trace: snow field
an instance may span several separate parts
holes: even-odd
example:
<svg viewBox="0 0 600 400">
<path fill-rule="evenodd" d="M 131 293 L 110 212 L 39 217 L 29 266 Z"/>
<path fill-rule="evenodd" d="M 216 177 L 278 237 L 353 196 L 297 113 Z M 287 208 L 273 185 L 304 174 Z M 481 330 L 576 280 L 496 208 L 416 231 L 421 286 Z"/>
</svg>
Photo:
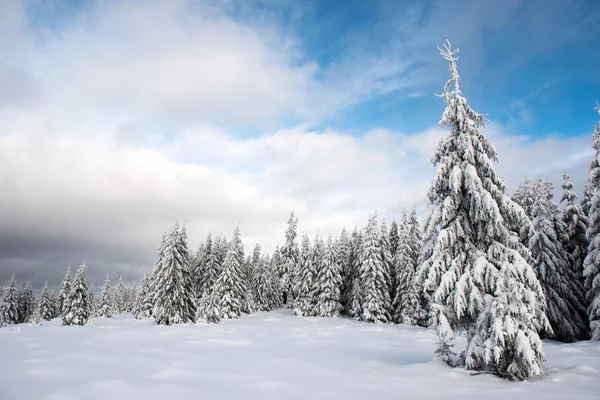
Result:
<svg viewBox="0 0 600 400">
<path fill-rule="evenodd" d="M 95 318 L 86 326 L 60 326 L 60 320 L 56 319 L 41 326 L 15 325 L 0 330 L 0 400 L 84 400 L 271 399 L 462 399 L 468 398 L 570 400 L 600 398 L 600 343 L 587 341 L 570 344 L 545 342 L 548 371 L 543 378 L 530 382 L 511 382 L 489 375 L 470 376 L 461 369 L 452 369 L 432 357 L 438 340 L 434 331 L 412 326 L 372 324 L 341 318 L 294 318 L 289 309 L 266 313 L 261 312 L 215 324 L 159 326 L 152 320 L 135 320 L 128 313 L 108 319 Z"/>
</svg>

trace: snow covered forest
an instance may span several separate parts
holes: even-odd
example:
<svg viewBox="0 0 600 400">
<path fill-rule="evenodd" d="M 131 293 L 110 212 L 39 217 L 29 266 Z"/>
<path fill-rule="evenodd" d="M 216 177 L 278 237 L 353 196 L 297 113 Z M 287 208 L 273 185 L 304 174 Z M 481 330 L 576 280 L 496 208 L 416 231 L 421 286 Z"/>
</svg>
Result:
<svg viewBox="0 0 600 400">
<path fill-rule="evenodd" d="M 0 292 L 0 326 L 27 323 L 38 325 L 59 318 L 62 325 L 85 325 L 95 318 L 109 318 L 129 312 L 137 319 L 153 319 L 158 325 L 219 323 L 249 314 L 287 308 L 297 317 L 345 317 L 368 323 L 416 325 L 435 328 L 438 336 L 437 356 L 452 367 L 488 373 L 513 380 L 525 380 L 540 376 L 546 371 L 544 341 L 571 342 L 600 339 L 600 121 L 593 132 L 591 145 L 596 152 L 590 164 L 588 181 L 579 200 L 568 173 L 564 172 L 561 199 L 554 198 L 554 187 L 543 177 L 525 177 L 511 197 L 501 177 L 495 172 L 496 150 L 482 132 L 486 117 L 470 108 L 460 89 L 457 51 L 447 43 L 440 52 L 449 65 L 449 79 L 440 97 L 446 105 L 439 124 L 448 129 L 448 135 L 441 140 L 431 160 L 437 171 L 428 192 L 428 215 L 420 217 L 415 209 L 403 211 L 395 220 L 385 221 L 375 211 L 361 227 L 349 227 L 334 235 L 319 233 L 312 237 L 301 230 L 301 224 L 292 211 L 286 226 L 282 220 L 282 245 L 268 254 L 259 245 L 245 250 L 242 240 L 243 225 L 231 232 L 212 233 L 194 250 L 189 245 L 185 224 L 175 223 L 161 238 L 155 264 L 140 281 L 134 283 L 108 277 L 99 291 L 87 284 L 85 263 L 75 270 L 68 267 L 57 292 L 47 283 L 37 294 L 28 283 L 20 287 L 15 275 Z M 454 351 L 454 341 L 466 339 L 463 351 Z"/>
</svg>

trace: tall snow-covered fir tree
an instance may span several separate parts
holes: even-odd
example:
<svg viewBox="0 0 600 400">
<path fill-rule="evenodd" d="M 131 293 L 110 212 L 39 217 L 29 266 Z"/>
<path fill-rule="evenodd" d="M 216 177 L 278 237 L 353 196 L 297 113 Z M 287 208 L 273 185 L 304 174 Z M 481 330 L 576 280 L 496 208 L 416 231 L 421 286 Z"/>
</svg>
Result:
<svg viewBox="0 0 600 400">
<path fill-rule="evenodd" d="M 240 280 L 236 283 L 239 287 L 238 291 L 241 304 L 241 311 L 244 313 L 248 313 L 252 312 L 254 308 L 253 297 L 250 290 L 250 282 L 248 282 L 248 274 L 246 268 L 246 263 L 244 253 L 244 248 L 239 227 L 238 225 L 234 231 L 231 243 L 234 252 L 235 260 L 236 275 Z"/>
<path fill-rule="evenodd" d="M 198 299 L 200 296 L 202 291 L 201 284 L 201 278 L 206 260 L 206 243 L 202 242 L 199 246 L 197 251 L 191 262 L 192 268 L 191 268 L 194 287 L 195 298 Z"/>
<path fill-rule="evenodd" d="M 315 304 L 315 300 L 313 294 L 315 290 L 315 284 L 317 277 L 317 271 L 308 234 L 304 232 L 302 239 L 299 255 L 299 266 L 297 272 L 296 286 L 294 292 L 297 294 L 294 302 L 294 315 L 299 316 L 309 316 L 313 315 L 313 311 Z"/>
<path fill-rule="evenodd" d="M 110 280 L 108 276 L 107 276 L 103 285 L 99 296 L 98 303 L 96 309 L 96 316 L 99 317 L 109 318 L 113 315 L 114 306 Z"/>
<path fill-rule="evenodd" d="M 126 312 L 127 308 L 128 299 L 127 290 L 125 283 L 121 275 L 116 286 L 113 298 L 113 312 L 116 314 L 120 314 Z"/>
<path fill-rule="evenodd" d="M 583 264 L 584 271 L 583 273 L 585 280 L 586 299 L 588 303 L 588 317 L 590 325 L 591 337 L 594 340 L 600 340 L 600 121 L 596 126 L 592 138 L 592 146 L 595 151 L 595 155 L 590 165 L 588 188 L 593 195 L 590 201 L 588 217 L 588 226 L 586 234 L 589 243 L 587 254 Z M 596 110 L 600 115 L 600 106 L 596 106 Z"/>
<path fill-rule="evenodd" d="M 0 305 L 0 317 L 4 324 L 15 324 L 19 323 L 19 301 L 17 285 L 14 273 L 4 291 Z"/>
<path fill-rule="evenodd" d="M 412 257 L 412 250 L 410 246 L 410 224 L 405 210 L 403 210 L 402 215 L 398 229 L 398 239 L 397 250 L 394 256 L 394 266 L 396 278 L 396 282 L 395 295 L 392 302 L 393 308 L 393 314 L 392 318 L 394 322 L 399 323 L 414 324 L 413 318 L 415 310 L 411 309 L 415 306 L 411 301 L 411 292 L 413 284 L 414 273 L 416 266 Z"/>
<path fill-rule="evenodd" d="M 449 135 L 440 141 L 432 159 L 438 171 L 428 192 L 430 211 L 425 224 L 424 244 L 417 279 L 432 304 L 433 321 L 440 339 L 439 355 L 451 364 L 460 364 L 471 370 L 482 370 L 513 379 L 525 379 L 543 374 L 544 353 L 538 331 L 549 326 L 545 313 L 545 300 L 542 288 L 533 269 L 524 257 L 528 252 L 512 229 L 528 219 L 523 210 L 505 195 L 505 184 L 495 172 L 493 164 L 497 158 L 495 149 L 479 131 L 484 123 L 484 117 L 470 109 L 459 88 L 460 77 L 457 68 L 457 53 L 448 42 L 440 52 L 449 63 L 450 78 L 441 97 L 447 105 L 439 124 L 450 129 Z M 458 360 L 453 360 L 451 345 L 456 330 L 465 330 L 467 335 L 467 347 Z"/>
<path fill-rule="evenodd" d="M 284 305 L 292 305 L 293 301 L 293 288 L 294 274 L 297 268 L 298 260 L 298 246 L 296 242 L 298 220 L 292 211 L 288 220 L 288 226 L 285 233 L 286 240 L 280 251 L 281 261 L 279 267 L 280 284 Z"/>
<path fill-rule="evenodd" d="M 252 290 L 256 311 L 271 311 L 271 303 L 270 298 L 271 294 L 273 277 L 269 268 L 268 269 L 269 259 L 267 255 L 261 255 L 260 250 L 260 245 L 257 244 L 254 249 L 252 257 L 252 267 L 254 271 L 252 278 Z"/>
<path fill-rule="evenodd" d="M 586 309 L 583 301 L 584 295 L 583 285 L 578 277 L 571 268 L 569 254 L 564 250 L 560 232 L 565 232 L 564 224 L 561 220 L 558 208 L 553 201 L 553 188 L 551 183 L 538 179 L 534 186 L 534 203 L 531 210 L 531 218 L 533 226 L 533 233 L 529 241 L 529 246 L 533 260 L 533 266 L 537 276 L 543 288 L 547 303 L 547 315 L 553 332 L 547 332 L 548 337 L 562 341 L 573 341 L 585 338 L 587 333 Z"/>
<path fill-rule="evenodd" d="M 238 256 L 235 242 L 233 239 L 230 243 L 223 263 L 221 272 L 213 288 L 213 292 L 216 297 L 217 305 L 221 319 L 232 319 L 239 318 L 242 312 L 243 302 L 245 298 L 244 287 L 244 278 L 242 274 L 242 270 Z"/>
<path fill-rule="evenodd" d="M 89 310 L 90 310 L 88 285 L 87 284 L 85 273 L 86 266 L 83 262 L 79 267 L 73 279 L 72 286 L 63 308 L 65 312 L 62 318 L 62 325 L 85 325 L 88 321 L 90 317 Z"/>
<path fill-rule="evenodd" d="M 391 225 L 390 223 L 389 237 L 390 247 L 390 251 L 392 255 L 396 254 L 397 249 L 399 241 L 399 226 L 396 220 L 397 219 L 393 219 Z"/>
<path fill-rule="evenodd" d="M 362 320 L 370 322 L 388 322 L 392 319 L 390 315 L 391 303 L 388 286 L 389 278 L 388 271 L 382 258 L 382 248 L 380 234 L 376 213 L 370 217 L 364 233 L 364 237 L 361 248 L 361 257 L 358 270 L 359 279 L 361 312 L 359 318 Z"/>
<path fill-rule="evenodd" d="M 341 296 L 340 290 L 342 285 L 342 279 L 340 267 L 336 255 L 335 245 L 330 235 L 324 249 L 321 260 L 321 265 L 315 283 L 315 298 L 316 302 L 314 308 L 313 315 L 320 317 L 331 317 L 338 316 L 341 310 L 341 304 L 340 300 Z"/>
<path fill-rule="evenodd" d="M 150 290 L 150 279 L 146 273 L 145 273 L 140 283 L 140 287 L 138 292 L 136 296 L 135 303 L 132 313 L 136 319 L 149 318 L 152 316 L 152 304 L 148 300 L 149 297 L 148 294 Z"/>
<path fill-rule="evenodd" d="M 569 175 L 565 171 L 563 175 L 563 195 L 560 201 L 565 203 L 562 215 L 562 222 L 566 225 L 567 233 L 563 246 L 571 257 L 571 268 L 577 279 L 583 282 L 583 263 L 587 252 L 588 242 L 586 236 L 588 221 L 587 215 L 585 215 L 580 205 L 576 203 L 577 197 Z"/>
<path fill-rule="evenodd" d="M 30 282 L 26 282 L 25 286 L 20 290 L 18 292 L 18 323 L 24 323 L 28 321 L 32 315 L 36 307 L 35 300 L 35 296 L 32 288 Z"/>
<path fill-rule="evenodd" d="M 422 240 L 421 227 L 417 217 L 416 208 L 413 207 L 409 219 L 409 230 L 408 239 L 410 251 L 410 255 L 414 268 L 409 300 L 411 307 L 403 309 L 405 314 L 403 317 L 404 323 L 413 323 L 425 327 L 429 326 L 430 322 L 429 315 L 429 309 L 430 305 L 422 290 L 419 289 L 418 280 L 415 281 L 417 270 L 420 262 L 420 258 L 422 250 Z M 412 316 L 408 315 L 412 312 Z"/>
<path fill-rule="evenodd" d="M 89 310 L 89 314 L 90 318 L 95 317 L 96 315 L 96 306 L 95 291 L 94 286 L 95 285 L 91 284 L 88 287 L 88 298 L 90 307 Z"/>
<path fill-rule="evenodd" d="M 153 278 L 152 290 L 154 291 L 154 302 L 152 315 L 158 324 L 171 325 L 171 324 L 193 322 L 195 317 L 193 285 L 191 278 L 189 254 L 187 248 L 187 238 L 185 227 L 180 230 L 177 222 L 169 233 L 165 235 L 164 248 L 159 252 L 160 258 L 155 266 L 155 274 Z"/>
<path fill-rule="evenodd" d="M 356 230 L 353 233 L 351 250 L 352 264 L 352 272 L 350 278 L 350 286 L 347 293 L 348 297 L 347 299 L 348 315 L 353 318 L 358 319 L 362 317 L 361 269 L 363 257 L 363 250 L 364 232 Z"/>
<path fill-rule="evenodd" d="M 61 284 L 61 287 L 58 296 L 58 301 L 57 305 L 60 316 L 63 316 L 66 312 L 65 308 L 65 304 L 71 290 L 71 267 L 70 264 L 67 268 L 65 275 Z"/>
<path fill-rule="evenodd" d="M 48 321 L 54 318 L 54 306 L 53 301 L 49 287 L 47 282 L 46 282 L 41 292 L 38 306 L 38 310 L 40 318 L 44 320 Z"/>
<path fill-rule="evenodd" d="M 220 262 L 217 248 L 217 244 L 213 239 L 210 232 L 205 242 L 204 252 L 198 273 L 196 286 L 197 296 L 199 298 L 209 294 L 220 273 Z"/>
<path fill-rule="evenodd" d="M 386 286 L 388 289 L 389 302 L 387 304 L 389 308 L 388 312 L 391 318 L 393 312 L 392 303 L 395 293 L 394 283 L 391 277 L 396 274 L 392 271 L 394 268 L 394 255 L 391 251 L 391 245 L 389 241 L 389 231 L 386 223 L 384 220 L 381 225 L 380 241 L 381 253 L 381 258 L 384 268 L 384 276 L 386 280 Z"/>
</svg>

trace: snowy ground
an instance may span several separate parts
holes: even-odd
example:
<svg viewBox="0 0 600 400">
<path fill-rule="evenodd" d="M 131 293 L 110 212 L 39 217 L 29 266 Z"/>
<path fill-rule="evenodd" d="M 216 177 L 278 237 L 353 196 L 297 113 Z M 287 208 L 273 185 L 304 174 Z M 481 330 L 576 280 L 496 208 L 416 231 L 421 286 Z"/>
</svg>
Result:
<svg viewBox="0 0 600 400">
<path fill-rule="evenodd" d="M 545 343 L 549 370 L 545 378 L 532 382 L 508 382 L 488 375 L 468 376 L 463 371 L 451 369 L 432 357 L 436 339 L 433 331 L 415 327 L 388 325 L 375 325 L 344 319 L 296 318 L 287 310 L 246 316 L 239 320 L 207 325 L 157 326 L 150 320 L 138 321 L 126 315 L 108 319 L 95 319 L 86 327 L 62 327 L 58 320 L 39 326 L 21 325 L 0 329 L 0 400 L 77 399 L 127 400 L 230 399 L 415 399 L 428 398 L 461 399 L 478 397 L 488 399 L 570 399 L 600 399 L 600 342 L 582 342 L 575 344 Z"/>
</svg>

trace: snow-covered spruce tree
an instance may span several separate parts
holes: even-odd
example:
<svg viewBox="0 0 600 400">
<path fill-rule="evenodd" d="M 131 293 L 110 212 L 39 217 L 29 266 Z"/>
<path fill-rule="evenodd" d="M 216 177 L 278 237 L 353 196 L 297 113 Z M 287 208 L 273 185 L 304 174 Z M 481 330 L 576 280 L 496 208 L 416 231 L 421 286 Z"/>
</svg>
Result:
<svg viewBox="0 0 600 400">
<path fill-rule="evenodd" d="M 20 290 L 18 292 L 18 322 L 23 323 L 28 322 L 36 307 L 35 302 L 35 296 L 31 286 L 30 282 L 26 282 L 25 286 Z"/>
<path fill-rule="evenodd" d="M 351 285 L 349 289 L 349 294 L 347 306 L 349 307 L 348 312 L 349 316 L 356 319 L 360 319 L 362 315 L 362 299 L 361 270 L 361 266 L 363 258 L 363 249 L 364 231 L 355 231 L 356 235 L 353 235 L 351 255 L 352 253 L 352 266 Z"/>
<path fill-rule="evenodd" d="M 205 249 L 206 245 L 203 241 L 199 246 L 197 251 L 191 262 L 192 262 L 191 267 L 192 281 L 193 279 L 195 298 L 197 299 L 200 297 L 202 290 L 200 286 L 201 281 L 200 278 L 203 271 L 206 260 L 206 253 Z"/>
<path fill-rule="evenodd" d="M 230 244 L 224 260 L 221 273 L 213 288 L 213 293 L 216 297 L 216 305 L 218 308 L 221 319 L 231 319 L 240 318 L 242 311 L 242 305 L 244 298 L 243 285 L 244 281 L 236 250 L 235 242 L 233 240 Z"/>
<path fill-rule="evenodd" d="M 50 320 L 54 318 L 54 306 L 53 301 L 49 287 L 47 282 L 46 282 L 40 294 L 38 309 L 39 315 L 41 319 L 46 321 Z"/>
<path fill-rule="evenodd" d="M 451 364 L 465 365 L 467 369 L 489 371 L 497 375 L 514 379 L 525 379 L 542 374 L 544 355 L 538 331 L 549 326 L 545 313 L 545 297 L 534 271 L 523 256 L 527 251 L 510 228 L 528 220 L 523 210 L 506 196 L 504 183 L 495 172 L 493 163 L 497 158 L 495 149 L 478 130 L 484 124 L 484 117 L 471 109 L 460 92 L 456 53 L 447 42 L 440 54 L 449 62 L 450 78 L 441 97 L 447 105 L 439 125 L 450 128 L 450 134 L 441 140 L 431 161 L 438 169 L 428 194 L 431 211 L 426 219 L 422 262 L 417 273 L 417 278 L 432 303 L 433 322 L 440 338 L 439 355 Z M 451 343 L 457 330 L 466 331 L 467 348 L 458 361 L 452 360 Z"/>
<path fill-rule="evenodd" d="M 539 281 L 542 285 L 547 303 L 547 315 L 553 332 L 543 333 L 556 340 L 569 342 L 584 338 L 587 334 L 586 308 L 583 302 L 584 293 L 582 284 L 570 267 L 570 259 L 568 253 L 562 248 L 562 241 L 558 232 L 565 231 L 559 216 L 559 209 L 553 201 L 553 188 L 551 183 L 539 179 L 534 186 L 534 202 L 531 212 L 531 218 L 533 226 L 533 233 L 529 241 L 529 246 L 533 260 L 533 266 Z"/>
<path fill-rule="evenodd" d="M 220 248 L 221 243 L 218 236 L 214 241 L 211 234 L 209 234 L 205 243 L 205 260 L 202 271 L 199 277 L 199 283 L 197 286 L 200 292 L 198 295 L 199 298 L 209 294 L 221 271 Z"/>
<path fill-rule="evenodd" d="M 572 269 L 578 279 L 583 282 L 583 262 L 587 252 L 588 242 L 586 236 L 588 221 L 587 215 L 584 214 L 581 206 L 576 203 L 577 198 L 569 175 L 565 171 L 563 175 L 564 182 L 562 186 L 563 192 L 561 203 L 565 201 L 565 205 L 562 215 L 562 222 L 566 225 L 567 235 L 565 242 L 563 244 L 564 249 L 571 255 Z"/>
<path fill-rule="evenodd" d="M 141 281 L 139 289 L 136 296 L 135 303 L 132 313 L 136 319 L 149 318 L 152 316 L 152 304 L 148 300 L 149 297 L 148 294 L 150 290 L 150 279 L 146 273 L 145 273 Z"/>
<path fill-rule="evenodd" d="M 413 265 L 412 280 L 412 284 L 410 289 L 408 303 L 411 305 L 404 308 L 403 323 L 416 324 L 425 327 L 429 326 L 430 322 L 429 317 L 430 311 L 428 307 L 430 306 L 422 290 L 419 289 L 419 285 L 415 282 L 416 272 L 419 265 L 422 247 L 422 240 L 421 227 L 417 217 L 416 209 L 413 206 L 409 219 L 409 230 L 408 241 Z"/>
<path fill-rule="evenodd" d="M 572 269 L 578 279 L 583 282 L 583 264 L 587 251 L 588 244 L 586 234 L 588 223 L 587 215 L 583 211 L 581 206 L 576 203 L 577 198 L 569 175 L 565 171 L 563 175 L 564 182 L 562 186 L 563 194 L 561 201 L 566 203 L 562 214 L 562 220 L 566 227 L 567 233 L 567 237 L 563 244 L 564 249 L 571 255 Z"/>
<path fill-rule="evenodd" d="M 96 307 L 95 290 L 94 285 L 90 284 L 88 288 L 88 296 L 90 308 L 89 310 L 89 314 L 90 318 L 95 317 L 96 315 Z"/>
<path fill-rule="evenodd" d="M 334 317 L 339 315 L 341 310 L 341 304 L 340 300 L 341 296 L 340 290 L 342 285 L 342 280 L 340 267 L 337 260 L 335 245 L 330 235 L 322 256 L 320 269 L 316 278 L 316 303 L 314 309 L 314 315 L 320 317 Z"/>
<path fill-rule="evenodd" d="M 313 256 L 310 241 L 308 234 L 304 232 L 301 243 L 299 264 L 295 290 L 296 296 L 294 303 L 294 315 L 299 316 L 311 316 L 315 305 L 314 304 L 313 294 L 315 289 L 316 273 L 316 267 L 313 261 Z"/>
<path fill-rule="evenodd" d="M 314 273 L 312 284 L 312 289 L 309 295 L 309 303 L 311 304 L 311 308 L 306 316 L 317 316 L 317 302 L 319 297 L 320 291 L 318 283 L 318 277 L 320 276 L 322 268 L 323 268 L 325 251 L 325 243 L 318 231 L 313 241 L 310 254 L 311 262 Z"/>
<path fill-rule="evenodd" d="M 14 273 L 9 282 L 7 287 L 5 288 L 0 306 L 1 307 L 0 312 L 2 321 L 5 325 L 10 324 L 15 324 L 19 323 L 19 297 Z"/>
<path fill-rule="evenodd" d="M 214 246 L 217 262 L 221 269 L 222 265 L 227 252 L 228 251 L 229 243 L 227 239 L 224 235 L 218 235 L 215 240 Z M 220 269 L 219 271 L 220 274 Z"/>
<path fill-rule="evenodd" d="M 399 241 L 399 226 L 396 220 L 394 219 L 393 219 L 391 224 L 390 225 L 389 235 L 390 249 L 391 254 L 393 255 L 396 253 Z"/>
<path fill-rule="evenodd" d="M 292 306 L 293 302 L 293 283 L 294 279 L 293 275 L 297 268 L 298 258 L 298 246 L 296 242 L 298 220 L 292 211 L 288 220 L 288 226 L 285 233 L 286 240 L 280 251 L 281 261 L 279 265 L 279 275 L 281 291 L 282 292 L 283 304 L 287 306 Z"/>
<path fill-rule="evenodd" d="M 117 285 L 115 289 L 113 300 L 113 312 L 116 314 L 120 314 L 126 312 L 128 299 L 127 298 L 127 290 L 122 276 L 120 276 Z"/>
<path fill-rule="evenodd" d="M 389 322 L 391 318 L 390 314 L 391 304 L 388 285 L 389 280 L 386 267 L 382 259 L 382 250 L 380 234 L 377 221 L 377 215 L 375 212 L 369 219 L 367 226 L 364 233 L 364 239 L 362 243 L 361 260 L 359 265 L 361 310 L 360 319 L 369 322 Z"/>
<path fill-rule="evenodd" d="M 395 323 L 402 323 L 413 324 L 412 317 L 406 321 L 402 318 L 406 315 L 408 317 L 414 315 L 414 310 L 407 309 L 412 305 L 409 302 L 409 294 L 413 285 L 414 271 L 416 266 L 412 257 L 412 250 L 410 246 L 410 225 L 406 214 L 406 210 L 403 210 L 401 220 L 398 229 L 398 241 L 397 250 L 394 256 L 394 266 L 396 278 L 396 286 L 395 295 L 392 302 L 393 308 L 393 314 L 392 318 Z"/>
<path fill-rule="evenodd" d="M 96 310 L 96 316 L 99 317 L 109 318 L 112 316 L 114 307 L 113 306 L 113 299 L 111 287 L 111 283 L 108 275 L 107 276 L 100 293 Z"/>
<path fill-rule="evenodd" d="M 155 267 L 156 271 L 152 288 L 154 292 L 154 302 L 152 314 L 157 324 L 171 325 L 172 324 L 193 322 L 195 317 L 195 311 L 191 278 L 189 271 L 189 255 L 187 249 L 187 238 L 185 227 L 180 230 L 177 222 L 165 237 L 164 249 L 159 252 L 161 256 Z"/>
<path fill-rule="evenodd" d="M 89 311 L 90 307 L 89 300 L 89 293 L 85 273 L 86 264 L 82 263 L 79 267 L 73 279 L 71 290 L 63 306 L 65 313 L 62 319 L 62 325 L 85 325 L 88 321 L 90 317 Z"/>
<path fill-rule="evenodd" d="M 342 286 L 341 293 L 342 313 L 351 317 L 352 301 L 352 293 L 356 275 L 355 262 L 357 251 L 356 243 L 359 235 L 358 229 L 356 225 L 348 240 L 347 247 L 347 257 L 346 264 L 342 269 Z"/>
<path fill-rule="evenodd" d="M 591 200 L 593 196 L 593 191 L 592 186 L 589 181 L 584 184 L 584 192 L 583 197 L 580 204 L 583 213 L 586 217 L 589 215 L 589 211 L 591 206 Z"/>
<path fill-rule="evenodd" d="M 270 284 L 270 288 L 269 293 L 270 309 L 276 309 L 283 306 L 283 297 L 278 272 L 280 271 L 280 267 L 281 259 L 279 246 L 277 245 L 269 261 L 268 268 L 271 277 Z"/>
<path fill-rule="evenodd" d="M 57 307 L 61 317 L 65 315 L 67 311 L 65 305 L 68 297 L 71 290 L 71 264 L 67 268 L 66 273 L 61 284 L 61 287 L 59 292 L 58 297 Z"/>
<path fill-rule="evenodd" d="M 253 297 L 250 290 L 250 284 L 247 280 L 248 276 L 245 263 L 244 248 L 239 227 L 238 225 L 234 231 L 233 236 L 231 241 L 231 245 L 233 248 L 235 258 L 236 276 L 240 278 L 237 284 L 239 287 L 239 298 L 241 302 L 241 311 L 244 313 L 250 313 L 254 310 Z"/>
<path fill-rule="evenodd" d="M 587 255 L 583 264 L 584 271 L 583 273 L 585 280 L 586 299 L 588 303 L 588 317 L 590 325 L 591 337 L 594 340 L 600 340 L 600 121 L 596 126 L 592 139 L 592 146 L 595 151 L 595 155 L 590 165 L 590 169 L 588 186 L 590 193 L 593 193 L 589 206 L 588 221 L 588 226 L 586 234 L 589 243 Z M 596 109 L 600 115 L 600 105 Z"/>
<path fill-rule="evenodd" d="M 394 282 L 391 277 L 395 275 L 395 273 L 391 271 L 394 269 L 394 261 L 393 259 L 394 255 L 391 251 L 391 246 L 389 240 L 389 231 L 386 223 L 384 220 L 381 225 L 380 239 L 381 255 L 381 259 L 384 266 L 384 276 L 386 280 L 386 286 L 388 289 L 388 295 L 389 299 L 388 306 L 389 307 L 388 312 L 391 318 L 393 312 L 392 303 L 395 293 Z"/>
<path fill-rule="evenodd" d="M 273 278 L 268 267 L 269 263 L 269 258 L 267 255 L 261 256 L 260 253 L 256 254 L 256 246 L 253 256 L 253 268 L 255 272 L 253 275 L 252 287 L 255 306 L 257 311 L 271 311 L 271 303 L 270 299 L 271 295 L 272 283 Z"/>
</svg>

